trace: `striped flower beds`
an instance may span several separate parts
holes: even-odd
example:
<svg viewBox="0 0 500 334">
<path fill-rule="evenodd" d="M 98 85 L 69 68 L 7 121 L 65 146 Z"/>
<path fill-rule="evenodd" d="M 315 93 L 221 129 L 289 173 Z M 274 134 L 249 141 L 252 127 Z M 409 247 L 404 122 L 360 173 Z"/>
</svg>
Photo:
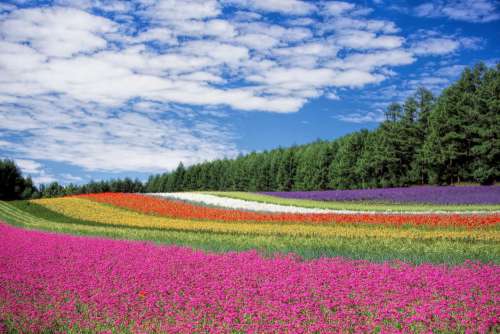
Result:
<svg viewBox="0 0 500 334">
<path fill-rule="evenodd" d="M 107 193 L 25 201 L 0 202 L 0 219 L 16 227 L 0 223 L 0 333 L 202 333 L 338 333 L 427 333 L 484 333 L 499 332 L 500 294 L 500 215 L 495 206 L 419 206 L 413 211 L 401 213 L 380 205 L 367 204 L 373 212 L 351 212 L 360 205 L 349 207 L 349 214 L 338 210 L 340 202 L 317 206 L 321 202 L 289 199 L 251 193 L 116 194 Z M 75 237 L 69 233 L 102 238 Z M 143 242 L 153 241 L 161 246 Z M 58 232 L 54 234 L 34 230 Z"/>
<path fill-rule="evenodd" d="M 380 201 L 400 203 L 421 203 L 444 204 L 500 204 L 500 186 L 413 186 L 415 187 L 371 189 L 345 190 L 313 191 L 273 192 L 263 192 L 263 194 L 285 198 L 306 199 L 325 201 Z"/>
<path fill-rule="evenodd" d="M 186 201 L 206 205 L 227 208 L 234 210 L 239 210 L 256 211 L 260 212 L 308 214 L 328 213 L 331 210 L 315 208 L 308 208 L 297 206 L 280 205 L 269 203 L 257 202 L 245 200 L 226 197 L 222 197 L 210 194 L 185 192 L 181 192 L 179 193 L 155 193 L 150 195 L 176 200 Z"/>
<path fill-rule="evenodd" d="M 137 194 L 107 193 L 101 194 L 80 195 L 78 197 L 133 210 L 139 212 L 175 218 L 203 220 L 270 222 L 332 223 L 363 223 L 387 225 L 449 226 L 469 227 L 490 226 L 500 222 L 500 214 L 465 215 L 453 214 L 442 215 L 428 214 L 393 214 L 389 215 L 380 213 L 366 214 L 316 213 L 307 214 L 301 213 L 271 213 L 246 211 L 227 207 L 238 200 L 229 199 L 224 208 L 210 207 L 195 204 L 199 201 L 187 202 L 168 200 L 170 194 L 164 194 L 165 199 L 160 199 Z M 214 204 L 213 198 L 217 198 L 217 203 L 222 204 L 226 199 L 211 195 L 184 193 L 185 197 L 178 194 L 173 194 L 172 198 L 181 199 L 209 199 L 203 204 Z M 257 207 L 260 203 L 256 202 L 241 201 Z"/>
<path fill-rule="evenodd" d="M 254 202 L 268 205 L 269 204 L 284 206 L 289 206 L 303 208 L 328 210 L 340 213 L 350 213 L 354 214 L 363 213 L 374 213 L 379 212 L 388 214 L 393 213 L 419 214 L 422 213 L 439 214 L 460 213 L 471 213 L 500 212 L 500 204 L 450 204 L 388 203 L 384 203 L 365 201 L 325 201 L 304 199 L 286 198 L 257 193 L 241 192 L 204 192 L 203 194 L 215 196 L 219 198 L 242 200 L 248 202 Z"/>
<path fill-rule="evenodd" d="M 72 233 L 99 234 L 122 238 L 147 239 L 213 250 L 234 250 L 257 249 L 265 253 L 292 252 L 308 258 L 339 256 L 380 261 L 394 259 L 416 262 L 460 263 L 467 259 L 498 262 L 495 253 L 500 236 L 498 226 L 499 216 L 494 214 L 478 215 L 365 215 L 263 213 L 215 208 L 135 194 L 101 194 L 97 195 L 35 200 L 27 202 L 18 202 L 17 207 L 5 206 L 8 217 L 0 215 L 8 221 L 13 221 L 26 226 L 40 226 L 44 229 L 68 231 Z M 49 223 L 58 220 L 58 226 Z M 40 222 L 36 217 L 46 217 Z"/>
<path fill-rule="evenodd" d="M 147 215 L 102 204 L 82 198 L 75 198 L 67 197 L 65 198 L 34 200 L 33 202 L 43 206 L 48 209 L 72 218 L 80 219 L 110 225 L 190 231 L 204 231 L 218 233 L 239 233 L 246 234 L 304 236 L 323 238 L 335 237 L 354 238 L 399 238 L 423 240 L 428 239 L 455 239 L 459 240 L 466 239 L 488 241 L 500 241 L 500 233 L 489 229 L 475 229 L 471 230 L 455 229 L 407 229 L 393 228 L 381 225 L 376 226 L 332 224 L 325 225 L 299 224 L 283 224 L 240 222 L 196 221 L 184 219 L 173 219 L 165 217 Z"/>
<path fill-rule="evenodd" d="M 255 252 L 211 254 L 175 247 L 159 247 L 150 244 L 77 237 L 24 230 L 0 223 L 0 330 L 8 332 L 37 333 L 267 333 L 428 333 L 492 333 L 500 330 L 498 318 L 500 266 L 468 262 L 454 267 L 427 264 L 416 266 L 399 262 L 381 264 L 337 258 L 302 261 L 292 256 L 264 258 Z"/>
</svg>

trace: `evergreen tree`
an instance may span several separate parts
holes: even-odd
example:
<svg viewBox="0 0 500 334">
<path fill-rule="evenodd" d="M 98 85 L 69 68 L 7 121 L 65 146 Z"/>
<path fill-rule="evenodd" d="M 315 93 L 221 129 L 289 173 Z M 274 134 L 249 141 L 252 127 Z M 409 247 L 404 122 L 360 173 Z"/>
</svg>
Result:
<svg viewBox="0 0 500 334">
<path fill-rule="evenodd" d="M 500 177 L 500 172 L 499 166 L 500 156 L 500 64 L 497 64 L 496 69 L 487 69 L 483 64 L 479 64 L 474 68 L 475 75 L 478 82 L 475 94 L 475 105 L 473 111 L 473 117 L 474 121 L 466 125 L 471 138 L 471 166 L 473 180 L 482 184 L 490 184 Z"/>
<path fill-rule="evenodd" d="M 0 200 L 12 200 L 21 198 L 22 195 L 25 189 L 25 181 L 22 176 L 22 172 L 13 160 L 5 159 L 0 159 Z"/>
<path fill-rule="evenodd" d="M 281 153 L 281 158 L 279 162 L 276 178 L 277 190 L 282 191 L 289 191 L 293 189 L 296 170 L 295 148 L 284 150 Z"/>
</svg>

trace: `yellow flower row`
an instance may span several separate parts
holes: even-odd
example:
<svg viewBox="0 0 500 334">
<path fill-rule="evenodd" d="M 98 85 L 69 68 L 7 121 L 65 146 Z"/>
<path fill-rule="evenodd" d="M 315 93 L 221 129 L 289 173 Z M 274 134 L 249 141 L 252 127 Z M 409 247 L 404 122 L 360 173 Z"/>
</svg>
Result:
<svg viewBox="0 0 500 334">
<path fill-rule="evenodd" d="M 386 238 L 429 239 L 464 239 L 500 241 L 500 233 L 495 230 L 439 230 L 401 229 L 396 227 L 339 225 L 285 224 L 226 222 L 206 221 L 199 221 L 176 219 L 148 215 L 111 206 L 84 199 L 68 197 L 64 198 L 46 199 L 33 200 L 33 202 L 54 211 L 69 217 L 106 224 L 136 227 L 143 227 L 176 230 L 195 231 L 204 231 L 224 233 L 237 233 L 269 235 L 312 236 L 327 238 L 334 237 L 361 238 L 359 237 Z"/>
</svg>

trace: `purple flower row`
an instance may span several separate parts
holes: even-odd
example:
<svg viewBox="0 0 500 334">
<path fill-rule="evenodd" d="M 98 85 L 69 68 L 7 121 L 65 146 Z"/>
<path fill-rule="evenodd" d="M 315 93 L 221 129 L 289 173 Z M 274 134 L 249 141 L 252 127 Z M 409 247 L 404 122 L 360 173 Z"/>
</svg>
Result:
<svg viewBox="0 0 500 334">
<path fill-rule="evenodd" d="M 161 246 L 145 243 L 70 236 L 24 230 L 0 224 L 0 315 L 5 327 L 14 327 L 21 332 L 64 332 L 70 330 L 108 333 L 112 331 L 187 333 L 201 332 L 220 333 L 242 332 L 253 333 L 307 333 L 360 332 L 407 333 L 417 329 L 421 332 L 471 332 L 486 333 L 499 329 L 500 299 L 500 267 L 492 264 L 467 263 L 457 267 L 429 264 L 416 266 L 398 262 L 381 264 L 337 258 L 302 261 L 292 256 L 264 258 L 255 252 L 212 254 L 186 248 Z"/>
<path fill-rule="evenodd" d="M 500 204 L 500 186 L 413 186 L 415 187 L 350 190 L 307 191 L 281 192 L 263 192 L 263 194 L 287 198 L 316 200 L 327 201 L 375 201 L 405 203 L 422 203 L 445 204 Z"/>
</svg>

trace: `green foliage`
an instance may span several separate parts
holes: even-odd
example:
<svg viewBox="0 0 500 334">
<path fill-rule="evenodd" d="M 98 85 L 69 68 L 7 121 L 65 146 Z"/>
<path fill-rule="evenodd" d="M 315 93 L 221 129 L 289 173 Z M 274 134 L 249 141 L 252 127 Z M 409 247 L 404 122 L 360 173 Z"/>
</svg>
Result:
<svg viewBox="0 0 500 334">
<path fill-rule="evenodd" d="M 480 62 L 472 69 L 466 69 L 456 83 L 445 90 L 429 116 L 429 135 L 425 138 L 424 149 L 426 159 L 429 163 L 429 175 L 432 183 L 450 183 L 466 181 L 478 182 L 482 184 L 490 184 L 499 179 L 498 161 L 500 161 L 500 143 L 498 138 L 500 131 L 500 64 L 493 68 L 488 68 Z"/>
<path fill-rule="evenodd" d="M 92 193 L 113 192 L 122 192 L 129 193 L 142 192 L 146 191 L 145 187 L 139 179 L 133 180 L 129 178 L 124 179 L 114 179 L 106 181 L 99 181 L 101 182 L 92 181 L 83 185 L 76 185 L 71 183 L 67 185 L 61 185 L 57 182 L 53 182 L 47 185 L 42 184 L 39 188 L 39 193 L 33 193 L 31 198 L 49 197 L 47 198 L 71 195 Z"/>
<path fill-rule="evenodd" d="M 392 103 L 385 112 L 386 120 L 374 131 L 361 130 L 332 141 L 319 141 L 306 145 L 248 154 L 232 160 L 220 160 L 198 164 L 182 170 L 155 176 L 149 179 L 145 187 L 150 191 L 209 190 L 268 191 L 343 189 L 404 186 L 415 184 L 448 184 L 466 182 L 489 184 L 499 180 L 500 143 L 498 138 L 500 131 L 500 64 L 491 69 L 480 63 L 472 69 L 466 69 L 459 80 L 448 88 L 436 99 L 429 90 L 421 87 L 402 104 Z"/>
<path fill-rule="evenodd" d="M 0 159 L 0 200 L 9 200 L 31 198 L 37 191 L 33 184 L 31 177 L 24 178 L 19 167 L 15 163 L 13 160 L 5 159 Z"/>
</svg>

